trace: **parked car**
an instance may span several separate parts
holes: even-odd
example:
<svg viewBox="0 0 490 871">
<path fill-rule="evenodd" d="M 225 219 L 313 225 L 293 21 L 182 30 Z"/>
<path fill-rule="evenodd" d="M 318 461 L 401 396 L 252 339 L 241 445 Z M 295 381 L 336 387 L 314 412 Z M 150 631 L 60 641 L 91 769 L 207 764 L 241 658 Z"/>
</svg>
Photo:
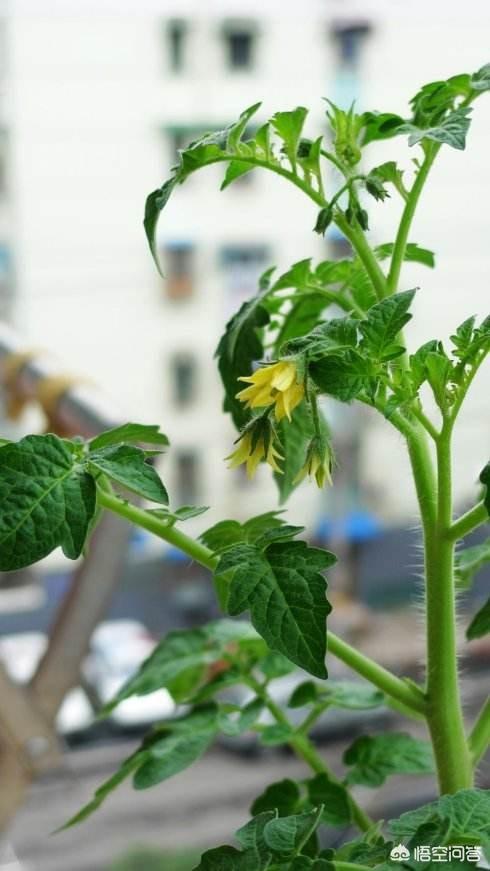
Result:
<svg viewBox="0 0 490 871">
<path fill-rule="evenodd" d="M 144 660 L 153 652 L 157 642 L 141 622 L 129 619 L 106 621 L 100 624 L 92 635 L 89 652 L 83 665 L 83 676 L 95 704 L 100 708 L 110 702 L 121 688 L 135 673 Z M 109 721 L 117 727 L 124 729 L 142 728 L 159 721 L 173 717 L 177 712 L 177 706 L 169 692 L 165 688 L 147 695 L 131 697 L 121 702 L 110 714 Z"/>
<path fill-rule="evenodd" d="M 21 684 L 27 684 L 33 676 L 38 665 L 48 645 L 48 638 L 44 633 L 31 631 L 4 636 L 0 639 L 0 657 L 10 677 L 15 681 Z M 91 726 L 94 720 L 94 712 L 86 693 L 80 686 L 75 686 L 66 694 L 56 718 L 56 726 L 58 733 L 64 736 L 73 736 L 81 734 Z"/>
</svg>

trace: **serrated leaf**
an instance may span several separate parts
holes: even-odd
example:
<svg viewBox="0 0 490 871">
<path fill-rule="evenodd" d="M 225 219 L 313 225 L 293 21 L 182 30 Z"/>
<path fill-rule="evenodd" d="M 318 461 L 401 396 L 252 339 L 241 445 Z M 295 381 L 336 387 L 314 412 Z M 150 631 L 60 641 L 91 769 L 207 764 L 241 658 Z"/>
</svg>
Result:
<svg viewBox="0 0 490 871">
<path fill-rule="evenodd" d="M 0 447 L 0 570 L 7 571 L 23 568 L 40 560 L 60 545 L 68 558 L 76 559 L 82 552 L 96 507 L 95 482 L 85 469 L 77 446 L 52 434 L 27 436 L 16 443 L 12 442 Z"/>
<path fill-rule="evenodd" d="M 294 168 L 296 164 L 296 158 L 300 139 L 305 120 L 308 113 L 307 109 L 303 107 L 298 107 L 291 111 L 279 112 L 275 113 L 271 120 L 272 126 L 277 134 L 284 143 L 284 150 L 287 155 L 292 166 Z"/>
<path fill-rule="evenodd" d="M 150 694 L 164 687 L 180 701 L 191 698 L 196 690 L 200 688 L 207 668 L 222 661 L 226 653 L 238 649 L 242 656 L 250 657 L 252 661 L 266 651 L 265 645 L 250 624 L 244 621 L 219 620 L 210 623 L 198 629 L 174 630 L 168 633 L 159 643 L 151 654 L 141 665 L 135 675 L 126 682 L 111 702 L 104 707 L 103 714 L 107 714 L 126 698 Z"/>
<path fill-rule="evenodd" d="M 254 817 L 246 824 L 236 831 L 235 835 L 241 846 L 245 848 L 247 852 L 254 852 L 256 859 L 256 868 L 260 869 L 268 866 L 271 852 L 265 840 L 264 833 L 266 825 L 275 818 L 274 812 L 264 812 Z"/>
<path fill-rule="evenodd" d="M 159 188 L 148 195 L 145 205 L 144 221 L 143 222 L 146 235 L 154 261 L 160 274 L 162 274 L 158 256 L 156 233 L 159 215 L 168 201 L 177 182 L 176 177 L 171 177 Z"/>
<path fill-rule="evenodd" d="M 459 589 L 468 589 L 471 585 L 475 574 L 488 563 L 490 563 L 490 538 L 481 544 L 466 548 L 462 551 L 458 552 L 455 557 L 455 577 L 456 583 Z"/>
<path fill-rule="evenodd" d="M 391 183 L 405 199 L 407 196 L 407 192 L 403 183 L 403 170 L 399 169 L 395 161 L 388 161 L 372 169 L 369 175 L 377 178 L 382 182 Z"/>
<path fill-rule="evenodd" d="M 347 402 L 354 399 L 365 390 L 370 394 L 376 385 L 376 372 L 373 363 L 363 355 L 353 350 L 349 350 L 341 356 L 330 355 L 309 365 L 309 372 L 313 380 L 321 391 L 342 401 Z"/>
<path fill-rule="evenodd" d="M 362 144 L 366 145 L 373 141 L 382 140 L 399 134 L 401 126 L 404 124 L 404 119 L 400 116 L 393 113 L 365 112 L 363 115 L 363 125 Z"/>
<path fill-rule="evenodd" d="M 211 704 L 205 707 L 195 709 L 183 718 L 171 721 L 168 730 L 160 737 L 151 736 L 150 742 L 141 765 L 135 771 L 133 778 L 133 786 L 139 790 L 151 787 L 185 770 L 204 754 L 211 744 L 219 730 L 217 707 Z"/>
<path fill-rule="evenodd" d="M 231 846 L 226 845 L 206 851 L 201 857 L 199 865 L 194 868 L 193 871 L 266 871 L 269 863 L 258 865 L 255 851 L 249 850 L 242 852 Z"/>
<path fill-rule="evenodd" d="M 233 160 L 228 163 L 226 169 L 224 178 L 220 188 L 220 190 L 224 190 L 237 179 L 254 169 L 254 165 L 238 160 Z"/>
<path fill-rule="evenodd" d="M 200 539 L 213 552 L 218 553 L 235 544 L 242 542 L 253 544 L 267 531 L 283 526 L 285 521 L 278 515 L 282 512 L 272 511 L 248 519 L 244 524 L 234 520 L 220 521 L 201 534 Z"/>
<path fill-rule="evenodd" d="M 382 785 L 388 776 L 395 773 L 414 774 L 434 773 L 434 763 L 432 749 L 429 743 L 416 739 L 405 733 L 388 733 L 381 735 L 359 737 L 345 752 L 343 758 L 345 764 L 352 767 L 347 776 L 347 782 L 361 784 L 368 786 L 375 787 Z"/>
<path fill-rule="evenodd" d="M 286 858 L 294 858 L 310 835 L 315 831 L 320 821 L 318 810 L 284 817 L 278 817 L 270 820 L 264 825 L 263 836 L 266 844 L 272 852 L 277 853 Z"/>
<path fill-rule="evenodd" d="M 321 819 L 324 824 L 335 826 L 348 826 L 352 820 L 352 811 L 348 793 L 345 787 L 341 784 L 331 782 L 326 774 L 320 773 L 306 782 L 308 796 L 311 803 L 315 808 L 323 804 L 323 811 Z"/>
<path fill-rule="evenodd" d="M 336 561 L 333 555 L 316 548 L 311 548 L 301 541 L 288 541 L 271 545 L 262 552 L 253 545 L 239 544 L 226 550 L 221 556 L 216 573 L 218 577 L 224 574 L 231 576 L 228 603 L 228 609 L 231 616 L 250 610 L 252 623 L 271 648 L 278 651 L 301 667 L 318 677 L 325 678 L 327 674 L 325 666 L 326 636 L 326 618 L 331 609 L 326 599 L 326 582 L 321 572 Z"/>
<path fill-rule="evenodd" d="M 477 72 L 472 75 L 470 81 L 471 88 L 476 91 L 482 92 L 490 89 L 490 63 L 480 68 Z"/>
<path fill-rule="evenodd" d="M 298 784 L 287 777 L 286 779 L 274 783 L 267 786 L 263 793 L 254 800 L 250 811 L 253 816 L 270 811 L 276 812 L 279 817 L 287 816 L 293 813 L 298 807 L 301 797 L 300 790 Z"/>
<path fill-rule="evenodd" d="M 242 112 L 239 117 L 238 121 L 231 125 L 228 129 L 226 144 L 227 150 L 231 152 L 237 151 L 239 147 L 242 137 L 251 119 L 261 106 L 261 102 L 257 102 Z"/>
<path fill-rule="evenodd" d="M 380 864 L 389 859 L 390 852 L 393 845 L 393 841 L 385 841 L 383 837 L 375 834 L 369 831 L 354 840 L 341 845 L 336 851 L 335 856 L 335 860 L 354 863 L 377 868 Z"/>
<path fill-rule="evenodd" d="M 447 144 L 458 150 L 464 150 L 466 143 L 466 137 L 471 121 L 469 115 L 472 111 L 470 107 L 460 107 L 451 112 L 446 117 L 442 118 L 436 126 L 425 128 L 420 128 L 416 124 L 406 123 L 398 131 L 409 134 L 409 145 L 412 146 L 424 140 L 431 140 L 443 144 Z"/>
<path fill-rule="evenodd" d="M 168 494 L 155 469 L 146 462 L 145 452 L 139 448 L 131 445 L 115 445 L 93 452 L 89 456 L 90 467 L 104 474 L 112 480 L 120 484 L 125 488 L 148 500 L 162 504 L 168 504 Z"/>
<path fill-rule="evenodd" d="M 315 432 L 314 425 L 307 402 L 302 402 L 294 411 L 291 422 L 283 419 L 277 427 L 279 437 L 281 454 L 284 458 L 282 465 L 282 474 L 275 473 L 274 478 L 279 492 L 281 504 L 285 503 L 298 484 L 297 477 L 305 461 L 307 448 Z"/>
<path fill-rule="evenodd" d="M 359 321 L 349 317 L 344 317 L 325 321 L 317 326 L 309 333 L 300 338 L 291 341 L 282 348 L 284 354 L 308 353 L 308 360 L 314 361 L 329 354 L 336 355 L 350 349 L 355 349 L 358 341 L 358 332 Z"/>
<path fill-rule="evenodd" d="M 374 359 L 381 360 L 387 349 L 394 341 L 404 326 L 412 317 L 409 311 L 415 292 L 414 290 L 408 290 L 394 295 L 380 301 L 370 309 L 366 319 L 360 322 L 359 327 L 364 339 L 364 344 Z"/>
<path fill-rule="evenodd" d="M 240 388 L 239 377 L 250 375 L 254 363 L 262 357 L 264 352 L 261 335 L 261 331 L 269 322 L 269 314 L 263 303 L 264 295 L 269 291 L 264 291 L 243 304 L 239 310 L 226 325 L 225 330 L 216 350 L 216 356 L 218 360 L 218 367 L 225 390 L 224 410 L 230 413 L 237 428 L 241 429 L 250 416 L 236 396 Z"/>
<path fill-rule="evenodd" d="M 407 243 L 404 253 L 404 260 L 408 262 L 417 262 L 430 268 L 435 268 L 435 257 L 434 252 L 424 248 L 415 243 Z M 379 260 L 385 260 L 392 255 L 394 247 L 394 243 L 385 243 L 376 247 L 375 252 Z"/>
<path fill-rule="evenodd" d="M 490 596 L 486 602 L 473 618 L 466 632 L 466 636 L 468 640 L 474 640 L 490 633 Z"/>
<path fill-rule="evenodd" d="M 423 824 L 438 818 L 446 824 L 446 832 L 451 838 L 452 843 L 466 843 L 472 837 L 474 844 L 487 844 L 490 837 L 490 790 L 474 789 L 465 789 L 451 795 L 445 795 L 430 803 L 401 815 L 399 819 L 389 821 L 389 827 L 395 838 L 400 840 L 412 837 Z"/>
<path fill-rule="evenodd" d="M 124 761 L 116 772 L 95 791 L 93 799 L 84 806 L 59 829 L 56 831 L 62 831 L 79 823 L 86 819 L 100 807 L 110 793 L 116 789 L 141 763 L 142 756 L 140 750 L 138 750 Z"/>
<path fill-rule="evenodd" d="M 148 425 L 131 423 L 127 423 L 106 431 L 91 439 L 89 443 L 89 448 L 92 452 L 112 445 L 129 444 L 136 442 L 146 444 L 168 446 L 169 441 L 166 435 L 160 431 L 159 425 Z"/>
</svg>

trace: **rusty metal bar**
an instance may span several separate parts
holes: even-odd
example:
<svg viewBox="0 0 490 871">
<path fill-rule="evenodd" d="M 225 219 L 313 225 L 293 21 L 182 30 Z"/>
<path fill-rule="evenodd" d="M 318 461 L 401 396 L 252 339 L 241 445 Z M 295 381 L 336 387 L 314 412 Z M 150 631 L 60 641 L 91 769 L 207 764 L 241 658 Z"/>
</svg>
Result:
<svg viewBox="0 0 490 871">
<path fill-rule="evenodd" d="M 118 518 L 106 515 L 102 520 L 92 539 L 88 556 L 78 568 L 69 590 L 59 609 L 51 633 L 48 646 L 29 687 L 21 687 L 14 683 L 0 665 L 0 832 L 5 831 L 17 810 L 22 804 L 31 781 L 36 775 L 59 766 L 62 759 L 54 727 L 56 714 L 66 693 L 79 679 L 80 667 L 93 631 L 103 615 L 117 585 L 119 574 L 127 548 L 130 527 Z M 121 414 L 95 387 L 79 384 L 67 390 L 57 402 L 50 421 L 63 433 L 89 437 L 123 422 Z M 8 388 L 22 401 L 35 401 L 41 386 L 47 379 L 59 377 L 61 368 L 48 354 L 40 352 L 38 356 L 26 357 Z M 9 327 L 0 324 L 0 382 L 4 381 L 8 362 L 17 356 L 21 360 L 26 347 Z"/>
</svg>

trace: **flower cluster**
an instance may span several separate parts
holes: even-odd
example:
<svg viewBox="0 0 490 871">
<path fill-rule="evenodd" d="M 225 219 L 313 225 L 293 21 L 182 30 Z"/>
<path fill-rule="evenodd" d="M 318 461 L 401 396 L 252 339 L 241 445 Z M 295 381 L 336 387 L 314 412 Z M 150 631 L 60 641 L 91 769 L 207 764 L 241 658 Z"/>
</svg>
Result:
<svg viewBox="0 0 490 871">
<path fill-rule="evenodd" d="M 238 448 L 229 456 L 225 458 L 230 461 L 228 467 L 232 469 L 237 467 L 242 464 L 246 464 L 247 477 L 252 478 L 256 471 L 259 463 L 264 460 L 271 466 L 273 470 L 280 473 L 281 470 L 276 461 L 284 459 L 275 448 L 273 442 L 272 438 L 266 439 L 263 433 L 258 435 L 251 429 L 247 429 L 242 435 L 238 441 Z"/>
<path fill-rule="evenodd" d="M 298 483 L 308 476 L 315 479 L 318 487 L 321 489 L 327 484 L 332 485 L 332 479 L 331 475 L 333 462 L 333 458 L 331 448 L 327 440 L 315 437 L 311 441 L 307 451 L 305 462 L 295 479 L 294 483 Z"/>
<path fill-rule="evenodd" d="M 237 398 L 244 402 L 246 407 L 252 409 L 274 405 L 275 418 L 279 421 L 286 417 L 291 421 L 291 414 L 304 398 L 304 384 L 298 380 L 298 372 L 296 364 L 292 361 L 280 361 L 273 364 L 259 368 L 252 376 L 239 377 L 240 381 L 247 382 L 250 386 L 242 390 L 237 394 Z"/>
</svg>

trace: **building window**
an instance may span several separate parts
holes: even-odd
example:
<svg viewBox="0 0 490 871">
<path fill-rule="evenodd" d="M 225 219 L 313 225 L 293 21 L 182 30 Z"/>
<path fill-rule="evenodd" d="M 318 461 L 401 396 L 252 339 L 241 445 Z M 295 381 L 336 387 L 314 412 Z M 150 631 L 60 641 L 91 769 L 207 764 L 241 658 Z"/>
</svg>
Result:
<svg viewBox="0 0 490 871">
<path fill-rule="evenodd" d="M 176 456 L 176 480 L 178 497 L 181 505 L 192 505 L 199 503 L 199 484 L 198 486 L 199 464 L 198 457 L 195 451 L 190 449 L 179 451 Z"/>
<path fill-rule="evenodd" d="M 185 47 L 187 32 L 187 26 L 185 21 L 181 19 L 173 19 L 167 23 L 167 36 L 169 63 L 170 69 L 174 72 L 182 72 L 185 65 Z"/>
<path fill-rule="evenodd" d="M 337 47 L 340 63 L 347 66 L 356 67 L 359 63 L 361 50 L 364 39 L 371 31 L 371 26 L 366 20 L 350 20 L 348 21 L 339 21 L 334 23 L 331 29 L 331 34 Z"/>
<path fill-rule="evenodd" d="M 243 246 L 231 245 L 222 249 L 220 258 L 225 280 L 225 287 L 227 299 L 230 303 L 232 312 L 236 309 L 239 303 L 253 295 L 257 292 L 258 282 L 260 277 L 267 265 L 268 259 L 268 249 L 262 245 L 247 245 Z"/>
<path fill-rule="evenodd" d="M 166 277 L 165 282 L 166 295 L 168 299 L 177 301 L 187 299 L 192 296 L 194 287 L 194 248 L 192 244 L 184 242 L 178 242 L 176 243 L 167 243 L 163 249 L 163 272 Z"/>
<path fill-rule="evenodd" d="M 225 46 L 227 67 L 232 70 L 242 71 L 251 69 L 253 65 L 254 61 L 256 34 L 254 25 L 250 22 L 238 22 L 227 22 L 223 28 L 223 35 Z"/>
<path fill-rule="evenodd" d="M 196 359 L 191 355 L 184 352 L 180 352 L 175 354 L 171 361 L 172 386 L 173 402 L 180 407 L 185 407 L 191 404 L 195 398 L 196 378 Z"/>
</svg>

